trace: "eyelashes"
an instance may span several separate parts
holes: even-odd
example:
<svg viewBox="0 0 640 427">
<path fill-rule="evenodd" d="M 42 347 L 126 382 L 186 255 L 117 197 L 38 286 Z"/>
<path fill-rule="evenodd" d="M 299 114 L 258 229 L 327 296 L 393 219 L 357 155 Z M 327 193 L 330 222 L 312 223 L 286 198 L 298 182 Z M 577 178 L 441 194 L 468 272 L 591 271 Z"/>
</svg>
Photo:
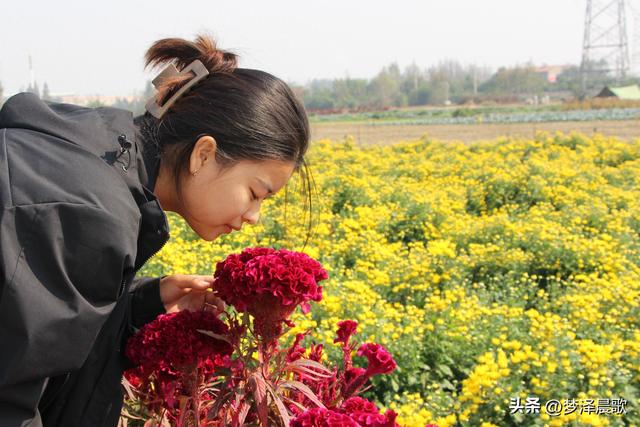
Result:
<svg viewBox="0 0 640 427">
<path fill-rule="evenodd" d="M 256 196 L 255 191 L 254 193 L 253 189 L 250 189 L 251 194 L 252 198 L 252 201 L 259 200 L 260 198 Z M 272 194 L 264 197 L 265 201 L 267 199 L 269 199 L 273 196 Z"/>
</svg>

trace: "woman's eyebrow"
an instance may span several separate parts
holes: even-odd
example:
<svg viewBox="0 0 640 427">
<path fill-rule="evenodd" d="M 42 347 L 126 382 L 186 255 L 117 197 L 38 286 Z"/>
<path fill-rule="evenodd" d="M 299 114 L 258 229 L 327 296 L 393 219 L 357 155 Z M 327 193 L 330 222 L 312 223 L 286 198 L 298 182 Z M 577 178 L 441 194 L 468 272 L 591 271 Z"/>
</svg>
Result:
<svg viewBox="0 0 640 427">
<path fill-rule="evenodd" d="M 260 178 L 256 177 L 256 179 L 262 183 L 267 190 L 269 194 L 271 194 L 273 193 L 272 189 L 265 181 Z"/>
</svg>

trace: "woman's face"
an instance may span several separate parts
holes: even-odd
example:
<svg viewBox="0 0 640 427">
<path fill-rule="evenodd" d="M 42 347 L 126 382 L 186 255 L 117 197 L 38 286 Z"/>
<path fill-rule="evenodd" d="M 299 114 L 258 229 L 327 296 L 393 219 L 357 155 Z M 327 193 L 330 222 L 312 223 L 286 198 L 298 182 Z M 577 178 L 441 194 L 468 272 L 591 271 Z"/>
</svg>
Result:
<svg viewBox="0 0 640 427">
<path fill-rule="evenodd" d="M 182 199 L 178 198 L 176 191 L 156 191 L 162 207 L 180 214 L 194 231 L 204 240 L 212 241 L 222 234 L 229 233 L 234 229 L 239 230 L 245 222 L 255 224 L 258 220 L 262 201 L 276 193 L 288 182 L 294 170 L 294 163 L 271 160 L 257 161 L 241 161 L 223 171 L 215 160 L 216 141 L 208 135 L 200 138 L 194 147 L 190 158 L 189 169 L 190 174 L 182 180 Z M 158 185 L 167 187 L 173 182 L 172 178 L 159 176 Z"/>
</svg>

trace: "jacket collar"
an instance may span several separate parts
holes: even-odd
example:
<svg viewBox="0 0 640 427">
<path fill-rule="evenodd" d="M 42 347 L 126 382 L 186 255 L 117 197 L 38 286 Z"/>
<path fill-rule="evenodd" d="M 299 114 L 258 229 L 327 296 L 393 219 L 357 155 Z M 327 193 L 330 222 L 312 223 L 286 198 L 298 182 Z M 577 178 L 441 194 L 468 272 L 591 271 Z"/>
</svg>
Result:
<svg viewBox="0 0 640 427">
<path fill-rule="evenodd" d="M 141 184 L 149 190 L 153 192 L 157 178 L 159 173 L 161 156 L 160 150 L 153 137 L 151 128 L 149 118 L 144 115 L 140 115 L 133 118 L 135 144 L 136 146 L 135 150 L 137 154 L 137 165 L 138 176 Z"/>
<path fill-rule="evenodd" d="M 129 173 L 134 174 L 144 197 L 143 201 L 138 203 L 142 218 L 140 233 L 138 237 L 138 251 L 135 262 L 136 272 L 155 253 L 161 249 L 169 238 L 169 227 L 166 216 L 163 211 L 158 200 L 153 191 L 159 173 L 161 156 L 160 150 L 154 139 L 148 122 L 149 118 L 145 116 L 137 116 L 131 120 L 133 141 L 130 150 L 135 157 L 135 170 L 129 169 Z M 136 189 L 132 189 L 132 193 L 136 199 Z"/>
</svg>

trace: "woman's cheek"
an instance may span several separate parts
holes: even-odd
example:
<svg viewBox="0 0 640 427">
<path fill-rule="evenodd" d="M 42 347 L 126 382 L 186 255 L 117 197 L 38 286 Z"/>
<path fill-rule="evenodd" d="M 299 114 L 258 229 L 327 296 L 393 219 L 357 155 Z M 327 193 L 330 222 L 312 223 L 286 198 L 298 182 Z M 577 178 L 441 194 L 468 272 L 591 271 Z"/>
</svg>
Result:
<svg viewBox="0 0 640 427">
<path fill-rule="evenodd" d="M 248 206 L 248 202 L 247 198 L 235 193 L 234 197 L 231 197 L 226 203 L 221 206 L 225 208 L 225 215 L 224 215 L 227 219 L 227 223 L 235 222 L 237 220 L 242 217 Z"/>
</svg>

